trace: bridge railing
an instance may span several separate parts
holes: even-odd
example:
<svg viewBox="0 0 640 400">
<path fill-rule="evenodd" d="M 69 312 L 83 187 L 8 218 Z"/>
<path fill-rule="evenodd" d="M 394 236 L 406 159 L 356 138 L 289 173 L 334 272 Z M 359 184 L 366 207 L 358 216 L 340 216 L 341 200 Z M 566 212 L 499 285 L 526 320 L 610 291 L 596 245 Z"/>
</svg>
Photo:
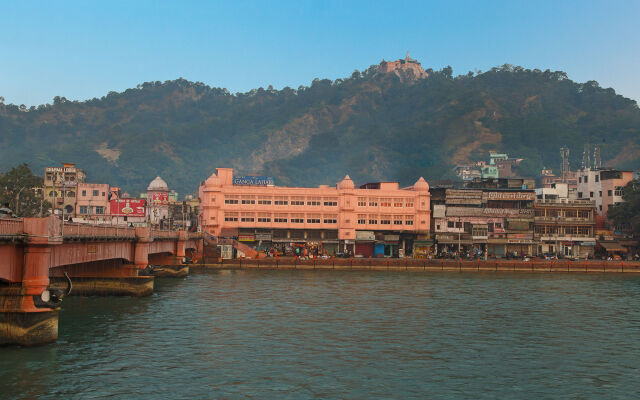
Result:
<svg viewBox="0 0 640 400">
<path fill-rule="evenodd" d="M 63 237 L 100 237 L 121 238 L 134 239 L 136 236 L 135 228 L 132 228 L 124 226 L 98 225 L 92 225 L 77 223 L 64 222 L 62 232 Z"/>
<path fill-rule="evenodd" d="M 10 218 L 6 219 L 4 218 L 0 218 L 0 236 L 9 236 L 20 235 L 24 233 L 24 221 L 20 218 Z"/>
</svg>

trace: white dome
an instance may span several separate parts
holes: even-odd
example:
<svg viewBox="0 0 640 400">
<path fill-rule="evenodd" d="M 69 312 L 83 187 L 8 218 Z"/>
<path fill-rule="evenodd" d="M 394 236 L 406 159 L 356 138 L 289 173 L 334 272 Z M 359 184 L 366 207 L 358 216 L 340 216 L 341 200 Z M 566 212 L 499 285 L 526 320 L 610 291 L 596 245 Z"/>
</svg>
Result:
<svg viewBox="0 0 640 400">
<path fill-rule="evenodd" d="M 169 191 L 168 185 L 166 183 L 162 178 L 158 176 L 150 183 L 147 189 L 147 191 Z"/>
</svg>

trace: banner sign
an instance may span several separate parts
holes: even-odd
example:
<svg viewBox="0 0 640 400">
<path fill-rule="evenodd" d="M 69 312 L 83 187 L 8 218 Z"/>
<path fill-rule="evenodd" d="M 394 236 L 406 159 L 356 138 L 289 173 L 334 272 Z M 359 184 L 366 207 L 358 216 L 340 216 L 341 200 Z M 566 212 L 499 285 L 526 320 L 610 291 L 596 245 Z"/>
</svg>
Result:
<svg viewBox="0 0 640 400">
<path fill-rule="evenodd" d="M 151 193 L 151 198 L 149 199 L 151 207 L 152 206 L 157 206 L 168 205 L 168 193 L 164 192 L 159 192 L 161 193 Z"/>
<path fill-rule="evenodd" d="M 447 207 L 446 211 L 446 215 L 450 217 L 476 216 L 477 217 L 528 217 L 534 217 L 534 209 L 519 209 L 497 208 L 486 208 L 464 207 Z"/>
<path fill-rule="evenodd" d="M 252 242 L 255 240 L 255 236 L 253 235 L 238 235 L 238 241 L 241 241 Z"/>
<path fill-rule="evenodd" d="M 257 186 L 271 186 L 275 185 L 274 178 L 270 177 L 262 176 L 242 176 L 238 177 L 233 177 L 233 185 Z"/>
<path fill-rule="evenodd" d="M 122 216 L 141 217 L 145 217 L 146 213 L 145 205 L 146 203 L 144 199 L 119 199 L 121 200 L 111 199 L 110 204 L 111 216 Z"/>
<path fill-rule="evenodd" d="M 510 192 L 507 191 L 503 192 L 487 192 L 488 200 L 500 200 L 527 201 L 531 201 L 535 200 L 535 196 L 536 196 L 535 192 Z"/>
</svg>

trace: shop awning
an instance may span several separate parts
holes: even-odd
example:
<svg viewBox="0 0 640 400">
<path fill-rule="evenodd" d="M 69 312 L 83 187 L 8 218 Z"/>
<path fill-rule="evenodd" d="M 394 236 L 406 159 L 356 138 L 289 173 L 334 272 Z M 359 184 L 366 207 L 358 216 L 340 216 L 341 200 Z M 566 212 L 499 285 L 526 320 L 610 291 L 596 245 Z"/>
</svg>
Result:
<svg viewBox="0 0 640 400">
<path fill-rule="evenodd" d="M 627 252 L 627 249 L 618 242 L 614 241 L 615 242 L 598 242 L 598 244 L 602 247 L 608 252 Z"/>
</svg>

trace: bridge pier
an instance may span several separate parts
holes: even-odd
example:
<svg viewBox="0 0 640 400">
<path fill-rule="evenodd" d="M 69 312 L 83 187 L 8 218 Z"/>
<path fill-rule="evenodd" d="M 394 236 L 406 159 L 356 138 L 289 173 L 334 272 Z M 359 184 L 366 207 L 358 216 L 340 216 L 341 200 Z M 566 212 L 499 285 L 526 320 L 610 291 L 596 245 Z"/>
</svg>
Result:
<svg viewBox="0 0 640 400">
<path fill-rule="evenodd" d="M 41 219 L 25 219 L 23 223 L 23 230 L 27 236 L 24 245 L 19 249 L 23 255 L 22 259 L 15 257 L 7 261 L 11 273 L 4 275 L 5 283 L 0 283 L 0 345 L 15 344 L 29 346 L 44 344 L 56 341 L 58 337 L 58 316 L 61 296 L 52 293 L 48 276 L 52 247 L 62 244 L 62 238 L 57 235 L 59 225 L 54 218 L 43 218 Z"/>
</svg>

